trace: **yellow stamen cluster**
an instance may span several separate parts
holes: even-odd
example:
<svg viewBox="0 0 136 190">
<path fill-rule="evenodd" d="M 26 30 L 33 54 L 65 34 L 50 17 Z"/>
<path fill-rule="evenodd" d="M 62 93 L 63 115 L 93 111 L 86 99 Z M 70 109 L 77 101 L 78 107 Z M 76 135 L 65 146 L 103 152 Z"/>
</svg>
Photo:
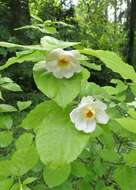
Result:
<svg viewBox="0 0 136 190">
<path fill-rule="evenodd" d="M 95 110 L 94 110 L 90 107 L 88 107 L 84 109 L 83 114 L 86 120 L 87 119 L 91 119 L 95 117 Z"/>
<path fill-rule="evenodd" d="M 58 61 L 58 65 L 61 67 L 65 67 L 69 65 L 70 63 L 69 57 L 67 56 L 63 56 L 65 55 L 61 56 L 60 56 Z"/>
</svg>

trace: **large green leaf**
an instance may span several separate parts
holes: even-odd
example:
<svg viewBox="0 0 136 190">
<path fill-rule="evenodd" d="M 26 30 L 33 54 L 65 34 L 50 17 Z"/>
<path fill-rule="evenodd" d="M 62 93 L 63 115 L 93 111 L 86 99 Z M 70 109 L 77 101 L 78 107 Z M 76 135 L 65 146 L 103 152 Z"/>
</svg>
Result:
<svg viewBox="0 0 136 190">
<path fill-rule="evenodd" d="M 26 129 L 34 129 L 35 133 L 41 125 L 41 124 L 46 116 L 54 110 L 55 110 L 59 107 L 55 104 L 52 103 L 54 102 L 48 101 L 46 102 L 41 103 L 34 108 L 27 116 L 22 123 L 21 126 Z M 49 118 L 53 120 L 55 120 L 56 116 L 54 117 L 55 116 L 50 114 Z M 53 104 L 53 108 L 52 106 Z"/>
<path fill-rule="evenodd" d="M 71 122 L 69 118 L 69 110 L 64 110 L 62 109 L 54 103 L 50 101 L 45 103 L 44 102 L 43 111 L 45 113 L 44 110 L 48 110 L 49 106 L 51 108 L 50 111 L 45 114 L 44 114 L 44 118 L 41 123 L 38 123 L 38 128 L 40 124 L 41 124 L 36 137 L 36 141 L 37 149 L 41 159 L 44 164 L 49 164 L 55 166 L 59 166 L 64 164 L 68 164 L 77 158 L 84 148 L 88 142 L 90 134 L 85 134 L 76 130 L 74 126 Z M 32 119 L 34 123 L 38 117 Z M 42 111 L 41 114 L 43 114 Z"/>
<path fill-rule="evenodd" d="M 100 59 L 106 66 L 106 67 L 110 68 L 113 71 L 120 74 L 124 79 L 130 79 L 136 82 L 136 73 L 131 65 L 129 65 L 123 62 L 123 61 L 118 55 L 113 52 L 101 50 L 84 49 L 80 51 L 82 52 L 80 53 L 84 53 L 85 54 L 94 56 Z"/>
<path fill-rule="evenodd" d="M 18 149 L 22 149 L 20 148 L 26 147 L 31 145 L 33 141 L 33 137 L 35 137 L 30 133 L 23 133 L 16 141 L 16 148 Z"/>
<path fill-rule="evenodd" d="M 34 79 L 36 83 L 38 88 L 46 95 L 50 98 L 52 99 L 58 104 L 63 107 L 65 107 L 70 103 L 71 103 L 74 98 L 79 94 L 81 85 L 82 73 L 78 74 L 75 74 L 72 78 L 68 79 L 60 79 L 56 78 L 51 74 L 46 72 L 44 63 L 39 63 L 35 65 L 33 71 L 34 75 Z"/>
<path fill-rule="evenodd" d="M 121 189 L 122 190 L 135 190 L 136 188 L 136 180 L 135 175 L 136 177 L 136 171 L 133 169 L 125 166 L 121 166 L 119 167 L 115 170 L 114 175 L 115 180 L 119 185 Z"/>
<path fill-rule="evenodd" d="M 23 175 L 33 168 L 37 163 L 39 159 L 38 156 L 35 146 L 33 144 L 29 145 L 30 146 L 24 148 L 24 147 L 21 148 L 16 151 L 13 155 L 11 159 L 12 171 L 12 175 L 15 176 L 21 176 Z"/>
<path fill-rule="evenodd" d="M 47 167 L 44 169 L 43 176 L 46 183 L 50 188 L 53 187 L 57 186 L 65 182 L 68 177 L 70 173 L 70 165 L 65 165 L 60 167 L 54 168 Z"/>
<path fill-rule="evenodd" d="M 45 49 L 49 51 L 57 48 L 63 48 L 61 49 L 65 48 L 79 44 L 79 42 L 67 42 L 60 40 L 57 39 L 53 37 L 49 36 L 44 36 L 46 37 L 41 38 L 41 46 Z"/>
<path fill-rule="evenodd" d="M 124 118 L 126 117 L 122 118 L 124 117 L 115 120 L 124 128 L 131 132 L 136 133 L 136 120 L 132 118 L 128 117 Z"/>
</svg>

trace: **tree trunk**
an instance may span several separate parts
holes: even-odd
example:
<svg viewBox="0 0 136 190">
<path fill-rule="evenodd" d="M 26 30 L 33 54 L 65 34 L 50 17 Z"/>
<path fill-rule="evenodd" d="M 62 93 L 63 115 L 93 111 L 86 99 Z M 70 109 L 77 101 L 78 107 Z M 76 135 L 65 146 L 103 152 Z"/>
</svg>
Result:
<svg viewBox="0 0 136 190">
<path fill-rule="evenodd" d="M 134 51 L 135 47 L 134 49 L 135 42 L 135 38 L 136 24 L 136 0 L 132 0 L 131 3 L 130 12 L 129 21 L 129 25 L 128 40 L 128 47 L 127 58 L 127 62 L 130 64 L 134 65 L 135 69 L 136 68 L 136 64 L 135 66 L 133 61 L 134 55 Z"/>
</svg>

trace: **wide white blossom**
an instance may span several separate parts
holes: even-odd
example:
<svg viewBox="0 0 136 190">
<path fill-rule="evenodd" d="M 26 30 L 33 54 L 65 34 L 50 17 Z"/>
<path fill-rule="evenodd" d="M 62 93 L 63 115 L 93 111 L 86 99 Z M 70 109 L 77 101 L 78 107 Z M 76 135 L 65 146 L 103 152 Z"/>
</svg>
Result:
<svg viewBox="0 0 136 190">
<path fill-rule="evenodd" d="M 86 133 L 90 133 L 94 131 L 96 128 L 96 123 L 105 124 L 107 124 L 109 120 L 109 118 L 106 112 L 107 107 L 106 104 L 105 104 L 99 100 L 95 100 L 92 96 L 86 96 L 88 97 L 83 97 L 81 101 L 78 106 L 74 109 L 72 111 L 70 114 L 71 121 L 75 124 L 75 128 L 80 131 L 82 131 Z"/>
<path fill-rule="evenodd" d="M 45 66 L 48 72 L 50 72 L 57 78 L 69 78 L 73 76 L 75 74 L 73 73 L 77 73 L 81 72 L 82 68 L 80 64 L 79 65 L 79 61 L 81 54 L 77 51 L 75 50 L 67 51 L 60 49 L 55 49 L 48 54 L 46 59 Z"/>
</svg>

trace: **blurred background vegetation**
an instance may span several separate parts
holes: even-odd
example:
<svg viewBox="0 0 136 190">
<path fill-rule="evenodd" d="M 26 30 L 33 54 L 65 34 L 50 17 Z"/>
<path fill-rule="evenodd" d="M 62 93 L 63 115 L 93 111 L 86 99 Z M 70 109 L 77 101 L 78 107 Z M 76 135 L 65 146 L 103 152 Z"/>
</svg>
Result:
<svg viewBox="0 0 136 190">
<path fill-rule="evenodd" d="M 95 49 L 101 49 L 114 51 L 118 54 L 127 62 L 136 68 L 135 59 L 136 61 L 136 37 L 135 33 L 136 29 L 136 0 L 0 0 L 0 41 L 5 41 L 22 44 L 38 44 L 41 37 L 45 35 L 44 32 L 40 32 L 36 27 L 42 25 L 44 28 L 45 21 L 59 21 L 64 22 L 68 25 L 56 24 L 55 25 L 57 32 L 52 35 L 59 39 L 73 41 L 80 41 L 82 46 L 83 46 Z M 10 77 L 25 89 L 24 94 L 21 93 L 22 99 L 27 95 L 32 97 L 37 91 L 32 78 L 32 64 L 27 63 L 20 65 L 16 64 L 5 71 L 2 74 Z M 110 83 L 110 78 L 118 78 L 115 73 L 113 73 L 102 65 L 102 71 L 92 71 L 90 80 L 93 81 L 102 86 Z M 10 57 L 15 55 L 15 49 L 9 50 L 0 47 L 0 63 L 3 64 Z M 30 27 L 20 30 L 15 30 L 19 27 L 31 25 L 34 27 Z M 99 61 L 92 59 L 91 62 L 99 63 Z M 17 96 L 14 94 L 12 98 L 10 93 L 10 100 Z"/>
</svg>

